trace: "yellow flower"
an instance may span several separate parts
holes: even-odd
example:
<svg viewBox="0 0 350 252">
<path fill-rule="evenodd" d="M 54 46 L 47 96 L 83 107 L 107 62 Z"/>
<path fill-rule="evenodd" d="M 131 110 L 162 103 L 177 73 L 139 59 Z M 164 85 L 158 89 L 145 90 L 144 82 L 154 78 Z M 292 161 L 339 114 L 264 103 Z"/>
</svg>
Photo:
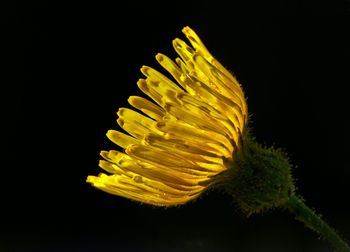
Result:
<svg viewBox="0 0 350 252">
<path fill-rule="evenodd" d="M 221 65 L 208 51 L 195 32 L 187 26 L 182 30 L 193 47 L 188 46 L 185 42 L 177 38 L 173 42 L 173 46 L 180 57 L 173 61 L 163 54 L 157 54 L 155 59 L 172 75 L 173 80 L 150 67 L 144 66 L 140 69 L 146 78 L 137 82 L 138 87 L 155 102 L 136 96 L 132 96 L 127 100 L 134 108 L 141 111 L 140 113 L 128 108 L 120 108 L 118 112 L 118 125 L 129 134 L 113 130 L 108 131 L 107 135 L 110 140 L 124 149 L 124 153 L 114 150 L 100 152 L 103 159 L 99 164 L 109 175 L 103 173 L 98 176 L 88 176 L 87 181 L 103 191 L 148 204 L 162 206 L 170 206 L 183 204 L 199 196 L 214 180 L 215 176 L 229 169 L 235 153 L 240 149 L 247 122 L 247 107 L 244 95 L 240 85 L 234 76 Z"/>
</svg>

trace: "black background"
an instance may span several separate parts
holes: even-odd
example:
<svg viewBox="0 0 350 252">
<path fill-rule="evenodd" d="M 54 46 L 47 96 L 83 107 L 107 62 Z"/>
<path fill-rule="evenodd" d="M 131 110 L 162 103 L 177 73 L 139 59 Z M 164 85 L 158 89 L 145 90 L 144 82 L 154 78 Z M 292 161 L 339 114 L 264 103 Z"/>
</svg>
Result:
<svg viewBox="0 0 350 252">
<path fill-rule="evenodd" d="M 331 251 L 331 247 L 287 213 L 277 210 L 248 218 L 242 216 L 226 196 L 213 192 L 203 197 L 198 201 L 181 207 L 166 209 L 149 207 L 98 191 L 85 182 L 86 176 L 101 172 L 97 164 L 100 150 L 117 148 L 104 136 L 108 129 L 117 127 L 115 113 L 120 106 L 127 106 L 127 96 L 142 94 L 136 87 L 136 81 L 142 76 L 138 69 L 144 64 L 160 69 L 153 56 L 159 51 L 175 58 L 171 43 L 174 37 L 184 38 L 180 31 L 186 24 L 196 30 L 214 56 L 237 75 L 247 95 L 253 130 L 259 141 L 285 148 L 292 156 L 298 192 L 334 227 L 350 241 L 349 199 L 350 179 L 349 152 L 349 49 L 349 5 L 345 2 L 330 1 L 326 2 L 287 1 L 269 2 L 220 1 L 196 2 L 175 1 L 105 2 L 94 1 L 50 2 L 38 1 L 21 4 L 14 2 L 4 12 L 6 61 L 1 96 L 3 121 L 1 167 L 1 222 L 0 251 L 104 251 Z"/>
</svg>

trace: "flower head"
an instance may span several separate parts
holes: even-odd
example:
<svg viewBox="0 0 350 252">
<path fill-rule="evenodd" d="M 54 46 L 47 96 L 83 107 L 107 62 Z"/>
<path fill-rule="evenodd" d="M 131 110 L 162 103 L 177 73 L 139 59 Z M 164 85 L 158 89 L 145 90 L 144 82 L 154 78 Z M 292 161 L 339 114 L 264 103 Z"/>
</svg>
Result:
<svg viewBox="0 0 350 252">
<path fill-rule="evenodd" d="M 173 46 L 180 58 L 176 58 L 175 62 L 163 54 L 157 54 L 156 58 L 160 65 L 168 71 L 173 78 L 168 77 L 148 66 L 143 66 L 140 71 L 147 77 L 137 82 L 138 87 L 154 101 L 133 95 L 127 100 L 137 111 L 127 108 L 120 108 L 118 112 L 118 124 L 127 134 L 120 131 L 111 130 L 106 134 L 110 140 L 124 149 L 124 153 L 114 150 L 100 152 L 103 158 L 98 165 L 110 174 L 103 173 L 98 176 L 88 176 L 87 181 L 103 191 L 152 205 L 167 206 L 183 204 L 197 197 L 212 183 L 217 175 L 231 168 L 227 165 L 234 159 L 234 153 L 241 148 L 242 136 L 245 132 L 247 120 L 247 107 L 244 95 L 240 85 L 234 76 L 221 65 L 208 51 L 195 32 L 187 26 L 182 30 L 193 47 L 178 39 L 173 40 Z"/>
<path fill-rule="evenodd" d="M 240 85 L 232 74 L 225 69 L 208 51 L 195 32 L 186 26 L 183 31 L 193 47 L 178 39 L 173 40 L 173 46 L 180 57 L 173 61 L 163 54 L 156 54 L 157 61 L 172 75 L 172 79 L 145 65 L 140 69 L 146 78 L 138 81 L 138 87 L 154 101 L 132 95 L 127 101 L 139 112 L 126 108 L 120 108 L 118 112 L 118 123 L 124 132 L 111 130 L 106 134 L 110 140 L 124 149 L 124 153 L 114 150 L 100 152 L 103 158 L 98 165 L 110 174 L 103 173 L 98 176 L 88 176 L 87 181 L 100 189 L 110 193 L 148 204 L 160 206 L 171 206 L 183 204 L 197 197 L 208 188 L 215 187 L 232 196 L 239 209 L 247 216 L 281 206 L 296 214 L 296 218 L 332 242 L 337 251 L 350 251 L 349 246 L 324 222 L 295 195 L 295 189 L 288 155 L 280 150 L 258 144 L 247 129 L 247 107 L 245 97 Z"/>
</svg>

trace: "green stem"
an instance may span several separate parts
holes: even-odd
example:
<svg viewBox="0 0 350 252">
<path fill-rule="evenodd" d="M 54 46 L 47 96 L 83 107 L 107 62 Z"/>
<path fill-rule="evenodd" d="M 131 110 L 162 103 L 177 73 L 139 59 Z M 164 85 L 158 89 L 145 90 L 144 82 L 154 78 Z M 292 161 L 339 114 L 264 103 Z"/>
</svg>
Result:
<svg viewBox="0 0 350 252">
<path fill-rule="evenodd" d="M 317 215 L 315 213 L 313 210 L 306 206 L 302 200 L 296 196 L 291 196 L 289 200 L 286 205 L 287 208 L 296 215 L 296 219 L 304 223 L 308 227 L 321 235 L 333 245 L 337 252 L 350 252 L 350 248 L 348 244 L 325 222 Z"/>
</svg>

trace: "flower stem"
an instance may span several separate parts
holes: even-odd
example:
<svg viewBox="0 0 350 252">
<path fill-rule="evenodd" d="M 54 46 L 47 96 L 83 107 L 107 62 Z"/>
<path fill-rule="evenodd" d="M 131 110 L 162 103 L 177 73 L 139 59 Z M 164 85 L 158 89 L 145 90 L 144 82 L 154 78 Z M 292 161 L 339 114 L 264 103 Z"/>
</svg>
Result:
<svg viewBox="0 0 350 252">
<path fill-rule="evenodd" d="M 300 198 L 296 196 L 291 196 L 289 200 L 286 204 L 286 208 L 296 215 L 296 219 L 304 223 L 305 225 L 319 234 L 333 245 L 337 252 L 350 252 L 350 248 L 348 244 L 339 236 L 333 228 L 332 228 L 317 215 L 313 210 L 306 206 Z"/>
</svg>

